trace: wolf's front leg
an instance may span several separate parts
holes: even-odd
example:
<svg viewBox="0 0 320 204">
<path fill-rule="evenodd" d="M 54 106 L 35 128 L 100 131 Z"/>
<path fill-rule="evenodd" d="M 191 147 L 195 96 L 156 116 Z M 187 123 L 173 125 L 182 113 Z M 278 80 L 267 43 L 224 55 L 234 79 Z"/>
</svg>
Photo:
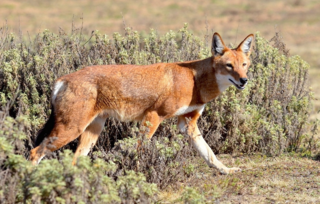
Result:
<svg viewBox="0 0 320 204">
<path fill-rule="evenodd" d="M 195 114 L 187 124 L 187 122 L 186 118 L 190 117 L 192 115 L 188 114 L 188 117 L 179 116 L 179 122 L 178 120 L 180 130 L 184 132 L 187 130 L 187 132 L 190 138 L 190 140 L 189 140 L 209 166 L 217 168 L 220 172 L 222 174 L 229 174 L 241 171 L 241 169 L 236 167 L 230 168 L 227 167 L 218 160 L 213 152 L 206 142 L 203 138 L 198 128 L 197 124 L 197 120 L 200 115 L 199 114 Z"/>
</svg>

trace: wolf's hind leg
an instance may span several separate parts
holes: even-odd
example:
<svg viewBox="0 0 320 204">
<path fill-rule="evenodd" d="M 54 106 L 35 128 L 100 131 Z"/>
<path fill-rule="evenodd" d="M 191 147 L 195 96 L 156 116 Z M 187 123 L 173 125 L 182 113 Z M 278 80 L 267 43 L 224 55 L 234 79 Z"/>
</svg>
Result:
<svg viewBox="0 0 320 204">
<path fill-rule="evenodd" d="M 87 156 L 90 151 L 96 143 L 101 132 L 102 132 L 106 119 L 106 117 L 98 116 L 97 116 L 86 129 L 81 135 L 80 138 L 78 146 L 73 159 L 73 165 L 75 165 L 77 160 L 78 156 Z"/>
</svg>

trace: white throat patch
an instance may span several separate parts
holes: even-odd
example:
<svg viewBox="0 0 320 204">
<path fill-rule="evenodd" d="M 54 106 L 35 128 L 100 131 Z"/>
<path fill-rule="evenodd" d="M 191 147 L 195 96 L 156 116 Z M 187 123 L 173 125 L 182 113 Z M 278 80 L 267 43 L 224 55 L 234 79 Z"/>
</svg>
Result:
<svg viewBox="0 0 320 204">
<path fill-rule="evenodd" d="M 234 80 L 234 78 L 232 76 L 228 75 L 223 75 L 219 73 L 216 73 L 216 79 L 220 93 L 224 92 L 231 84 L 232 86 L 232 82 L 228 79 L 232 78 L 230 79 Z"/>
</svg>

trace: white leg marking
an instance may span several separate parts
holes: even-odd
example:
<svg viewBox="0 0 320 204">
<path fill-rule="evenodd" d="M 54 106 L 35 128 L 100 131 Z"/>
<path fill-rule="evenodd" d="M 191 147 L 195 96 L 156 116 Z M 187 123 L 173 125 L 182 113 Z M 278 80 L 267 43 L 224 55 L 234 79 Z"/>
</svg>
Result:
<svg viewBox="0 0 320 204">
<path fill-rule="evenodd" d="M 220 173 L 225 174 L 233 173 L 238 171 L 242 171 L 241 170 L 240 168 L 233 167 L 235 168 L 230 168 L 226 167 L 223 163 L 219 161 L 209 146 L 205 141 L 201 135 L 198 135 L 198 136 L 191 138 L 193 146 L 195 147 L 200 154 L 203 159 L 204 157 L 204 159 L 208 165 L 208 166 L 217 168 L 220 172 Z"/>
<path fill-rule="evenodd" d="M 184 133 L 186 132 L 186 129 L 187 125 L 185 121 L 185 119 L 179 119 L 178 123 L 178 127 L 181 132 Z"/>
<path fill-rule="evenodd" d="M 44 155 L 40 157 L 37 162 L 39 164 L 41 160 L 46 156 Z"/>
<path fill-rule="evenodd" d="M 199 153 L 204 160 L 205 160 L 208 165 L 208 166 L 217 168 L 222 174 L 227 174 L 235 172 L 241 170 L 238 168 L 228 168 L 218 160 L 212 150 L 206 142 L 200 132 L 197 126 L 197 124 L 195 127 L 191 127 L 195 129 L 191 132 L 189 132 L 190 141 L 194 147 Z M 182 117 L 179 117 L 178 124 L 179 130 L 182 132 L 187 132 L 187 127 L 190 128 L 190 127 L 188 127 L 186 118 Z M 203 111 L 205 106 L 206 105 L 203 105 L 201 109 L 198 110 L 201 115 Z M 191 128 L 190 131 L 192 130 Z"/>
<path fill-rule="evenodd" d="M 84 132 L 81 136 L 85 136 L 84 140 L 81 139 L 81 142 L 83 142 L 86 144 L 81 144 L 81 146 L 79 150 L 80 151 L 79 154 L 83 156 L 87 156 L 91 149 L 94 145 L 97 140 L 97 139 L 103 128 L 106 120 L 106 118 L 97 116 L 84 130 Z M 86 132 L 86 129 L 89 125 L 92 131 L 99 132 L 98 136 L 94 134 L 96 133 Z M 95 138 L 90 138 L 93 137 Z M 84 145 L 87 144 L 89 145 Z"/>
<path fill-rule="evenodd" d="M 59 81 L 57 82 L 56 82 L 53 90 L 52 99 L 52 104 L 54 104 L 55 100 L 60 89 L 64 86 L 64 82 L 63 81 Z"/>
<path fill-rule="evenodd" d="M 205 104 L 204 104 L 199 111 L 198 111 L 200 115 L 203 113 L 205 106 Z"/>
<path fill-rule="evenodd" d="M 228 168 L 219 161 L 211 149 L 205 141 L 202 136 L 203 135 L 199 135 L 191 138 L 193 146 L 195 147 L 203 159 L 205 160 L 209 167 L 214 167 L 218 169 L 222 174 L 228 174 L 229 172 L 229 168 Z"/>
</svg>

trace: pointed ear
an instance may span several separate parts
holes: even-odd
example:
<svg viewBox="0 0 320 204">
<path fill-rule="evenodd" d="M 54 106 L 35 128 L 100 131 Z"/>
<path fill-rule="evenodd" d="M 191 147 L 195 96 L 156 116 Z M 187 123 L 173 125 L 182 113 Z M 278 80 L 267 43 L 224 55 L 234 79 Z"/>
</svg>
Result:
<svg viewBox="0 0 320 204">
<path fill-rule="evenodd" d="M 244 53 L 249 57 L 251 53 L 252 44 L 254 37 L 254 36 L 255 35 L 251 34 L 247 36 L 239 45 L 236 50 L 238 51 L 242 51 Z"/>
<path fill-rule="evenodd" d="M 213 56 L 219 55 L 223 55 L 224 51 L 226 47 L 221 37 L 218 33 L 214 33 L 212 41 L 212 49 L 211 51 Z"/>
</svg>

